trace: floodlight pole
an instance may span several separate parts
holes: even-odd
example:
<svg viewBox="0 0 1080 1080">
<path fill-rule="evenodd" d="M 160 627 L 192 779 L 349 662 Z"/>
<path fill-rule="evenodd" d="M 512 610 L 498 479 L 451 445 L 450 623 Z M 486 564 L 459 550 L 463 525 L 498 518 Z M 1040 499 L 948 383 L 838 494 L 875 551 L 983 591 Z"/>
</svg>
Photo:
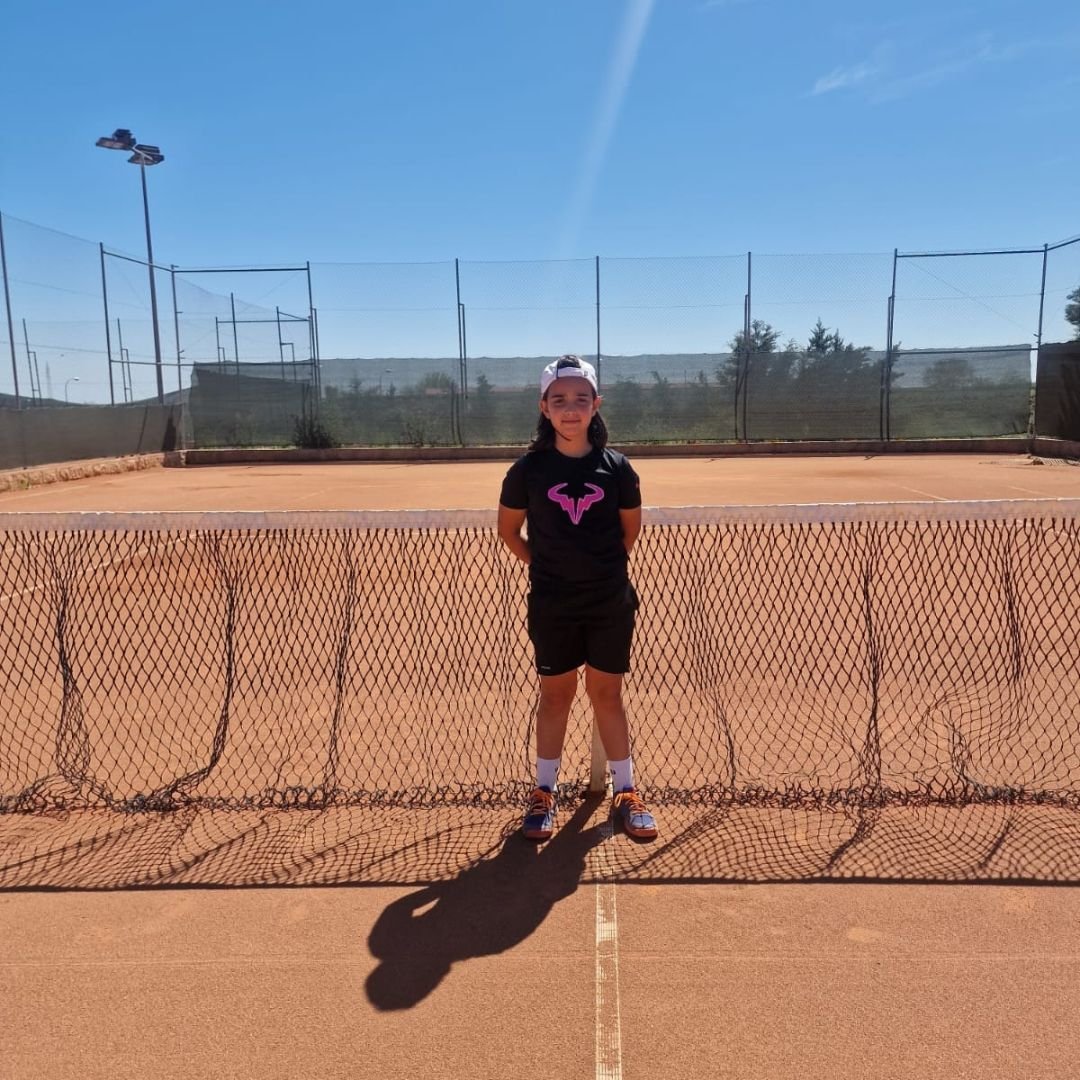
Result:
<svg viewBox="0 0 1080 1080">
<path fill-rule="evenodd" d="M 8 334 L 15 394 L 15 409 L 21 408 L 21 400 L 19 388 L 10 296 L 6 258 L 6 250 L 4 245 L 2 212 L 0 215 L 0 267 L 2 271 L 3 286 Z"/>
<path fill-rule="evenodd" d="M 111 136 L 103 136 L 97 140 L 96 146 L 107 149 L 134 153 L 128 163 L 138 164 L 140 169 L 147 251 L 147 259 L 155 356 L 155 369 L 159 404 L 164 404 L 164 392 L 160 332 L 158 316 L 155 275 L 150 222 L 147 184 L 145 170 L 148 162 L 151 166 L 165 160 L 158 147 L 137 143 L 130 129 L 116 129 Z"/>
<path fill-rule="evenodd" d="M 147 255 L 155 358 L 155 371 L 159 404 L 164 404 L 164 394 L 162 361 L 156 292 L 154 261 L 152 245 L 145 164 L 140 162 L 140 168 L 147 250 Z"/>
</svg>

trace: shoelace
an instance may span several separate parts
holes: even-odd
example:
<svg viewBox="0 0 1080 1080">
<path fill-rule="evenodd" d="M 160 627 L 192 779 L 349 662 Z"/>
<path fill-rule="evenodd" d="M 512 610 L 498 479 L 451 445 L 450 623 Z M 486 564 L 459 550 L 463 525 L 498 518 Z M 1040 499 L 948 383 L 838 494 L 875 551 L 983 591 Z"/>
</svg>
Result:
<svg viewBox="0 0 1080 1080">
<path fill-rule="evenodd" d="M 554 799 L 552 794 L 536 789 L 531 798 L 528 811 L 528 816 L 541 816 L 547 814 L 553 806 Z"/>
<path fill-rule="evenodd" d="M 624 803 L 628 804 L 628 811 L 630 815 L 647 814 L 648 812 L 646 806 L 641 798 L 635 790 L 630 790 L 617 793 L 614 801 L 616 809 L 621 809 Z"/>
</svg>

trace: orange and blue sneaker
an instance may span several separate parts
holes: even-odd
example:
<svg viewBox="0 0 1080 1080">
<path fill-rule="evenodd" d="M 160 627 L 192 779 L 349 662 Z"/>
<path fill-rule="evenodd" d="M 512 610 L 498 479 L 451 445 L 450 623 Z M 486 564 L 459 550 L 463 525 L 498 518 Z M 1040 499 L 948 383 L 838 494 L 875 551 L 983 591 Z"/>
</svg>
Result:
<svg viewBox="0 0 1080 1080">
<path fill-rule="evenodd" d="M 647 809 L 643 801 L 634 788 L 627 788 L 615 794 L 613 801 L 613 811 L 620 820 L 624 830 L 628 835 L 636 839 L 652 839 L 659 835 L 655 819 Z"/>
<path fill-rule="evenodd" d="M 522 828 L 523 835 L 528 840 L 545 841 L 551 838 L 554 828 L 556 812 L 556 800 L 551 790 L 546 787 L 538 787 L 531 793 Z"/>
</svg>

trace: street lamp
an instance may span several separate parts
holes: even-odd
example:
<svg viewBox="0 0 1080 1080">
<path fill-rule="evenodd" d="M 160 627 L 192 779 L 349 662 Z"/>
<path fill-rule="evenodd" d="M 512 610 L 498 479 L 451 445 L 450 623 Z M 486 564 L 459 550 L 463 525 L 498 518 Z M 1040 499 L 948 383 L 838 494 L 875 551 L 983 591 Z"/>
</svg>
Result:
<svg viewBox="0 0 1080 1080">
<path fill-rule="evenodd" d="M 151 302 L 157 389 L 159 403 L 164 404 L 163 376 L 154 264 L 151 235 L 146 176 L 146 167 L 164 162 L 164 156 L 157 146 L 137 143 L 131 131 L 127 129 L 116 129 L 112 135 L 99 138 L 95 144 L 101 148 L 131 152 L 128 163 L 140 165 L 147 250 L 147 257 Z"/>
<path fill-rule="evenodd" d="M 74 381 L 80 381 L 79 377 L 71 377 L 65 381 L 64 390 L 65 404 L 69 404 L 68 390 L 69 384 Z"/>
</svg>

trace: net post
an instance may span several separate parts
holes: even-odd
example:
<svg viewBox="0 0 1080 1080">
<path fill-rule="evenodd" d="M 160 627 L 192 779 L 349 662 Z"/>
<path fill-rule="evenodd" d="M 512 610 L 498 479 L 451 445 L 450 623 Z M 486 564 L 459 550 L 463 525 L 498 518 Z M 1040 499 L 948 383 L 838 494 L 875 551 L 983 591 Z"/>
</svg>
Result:
<svg viewBox="0 0 1080 1080">
<path fill-rule="evenodd" d="M 606 775 L 607 755 L 595 719 L 592 728 L 592 744 L 589 789 L 590 793 L 603 793 L 606 789 L 607 784 Z"/>
</svg>

